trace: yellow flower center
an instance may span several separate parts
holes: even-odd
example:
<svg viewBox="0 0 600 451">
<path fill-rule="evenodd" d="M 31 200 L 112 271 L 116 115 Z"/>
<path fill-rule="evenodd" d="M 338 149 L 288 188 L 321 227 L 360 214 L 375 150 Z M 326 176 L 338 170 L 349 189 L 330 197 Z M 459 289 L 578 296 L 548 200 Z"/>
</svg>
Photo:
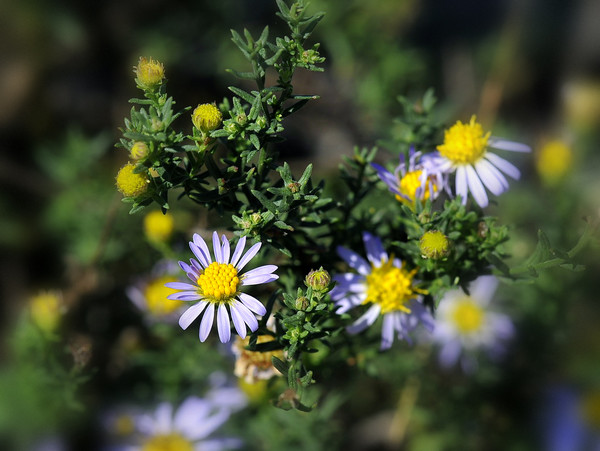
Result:
<svg viewBox="0 0 600 451">
<path fill-rule="evenodd" d="M 475 332 L 479 330 L 483 324 L 485 314 L 482 308 L 478 305 L 469 297 L 464 297 L 458 301 L 451 314 L 451 318 L 458 331 L 463 334 L 467 334 Z"/>
<path fill-rule="evenodd" d="M 416 270 L 408 272 L 403 269 L 393 266 L 393 257 L 386 263 L 377 268 L 373 266 L 370 274 L 366 276 L 367 290 L 367 296 L 363 304 L 370 303 L 376 303 L 380 305 L 382 314 L 394 311 L 400 311 L 408 313 L 411 311 L 406 305 L 410 300 L 414 298 L 417 292 L 424 292 L 412 286 L 412 280 Z"/>
<path fill-rule="evenodd" d="M 449 248 L 449 242 L 447 237 L 440 231 L 428 231 L 420 238 L 419 246 L 421 253 L 424 258 L 439 258 L 447 255 Z"/>
<path fill-rule="evenodd" d="M 141 56 L 138 64 L 134 71 L 135 71 L 139 85 L 144 88 L 152 89 L 155 88 L 162 83 L 164 76 L 164 67 L 161 63 L 150 58 L 149 60 Z"/>
<path fill-rule="evenodd" d="M 149 311 L 156 316 L 160 316 L 169 314 L 181 307 L 183 305 L 182 301 L 173 300 L 167 299 L 167 296 L 178 291 L 164 286 L 165 284 L 171 282 L 178 282 L 177 278 L 170 276 L 164 276 L 152 280 L 146 287 L 144 291 L 144 296 L 146 300 L 146 304 Z"/>
<path fill-rule="evenodd" d="M 596 429 L 600 431 L 600 390 L 596 390 L 598 391 L 594 391 L 583 398 L 580 408 L 583 419 L 591 426 Z"/>
<path fill-rule="evenodd" d="M 478 161 L 485 153 L 491 132 L 485 134 L 480 124 L 476 122 L 476 116 L 473 116 L 468 124 L 464 124 L 459 121 L 449 129 L 445 131 L 444 142 L 442 145 L 436 146 L 441 155 L 447 158 L 455 164 L 472 164 Z"/>
<path fill-rule="evenodd" d="M 572 150 L 564 143 L 560 141 L 551 141 L 542 147 L 538 155 L 537 156 L 536 165 L 538 172 L 543 179 L 548 182 L 551 183 L 557 182 L 567 174 L 572 165 Z"/>
<path fill-rule="evenodd" d="M 53 331 L 57 326 L 63 313 L 64 307 L 60 295 L 54 292 L 42 292 L 30 300 L 30 313 L 33 320 L 40 328 L 48 332 Z"/>
<path fill-rule="evenodd" d="M 237 292 L 240 281 L 237 270 L 232 264 L 225 264 L 213 262 L 205 269 L 204 273 L 200 275 L 197 282 L 203 297 L 210 302 L 217 303 L 229 302 Z"/>
<path fill-rule="evenodd" d="M 127 437 L 135 432 L 135 422 L 131 415 L 124 414 L 117 417 L 114 423 L 114 433 L 121 437 Z"/>
<path fill-rule="evenodd" d="M 144 443 L 142 447 L 142 451 L 194 451 L 194 444 L 177 433 L 171 433 L 169 434 L 163 434 L 154 436 Z"/>
<path fill-rule="evenodd" d="M 144 232 L 150 241 L 164 242 L 168 240 L 173 232 L 174 226 L 174 218 L 170 213 L 162 214 L 162 212 L 157 210 L 149 213 L 144 217 Z"/>
<path fill-rule="evenodd" d="M 220 125 L 222 121 L 222 114 L 216 106 L 212 104 L 202 104 L 197 106 L 192 115 L 192 121 L 196 128 L 205 133 L 217 129 Z"/>
<path fill-rule="evenodd" d="M 148 188 L 149 181 L 144 173 L 135 173 L 134 171 L 136 166 L 134 164 L 128 163 L 119 170 L 116 179 L 116 184 L 119 191 L 126 197 L 134 197 L 143 194 Z"/>
</svg>

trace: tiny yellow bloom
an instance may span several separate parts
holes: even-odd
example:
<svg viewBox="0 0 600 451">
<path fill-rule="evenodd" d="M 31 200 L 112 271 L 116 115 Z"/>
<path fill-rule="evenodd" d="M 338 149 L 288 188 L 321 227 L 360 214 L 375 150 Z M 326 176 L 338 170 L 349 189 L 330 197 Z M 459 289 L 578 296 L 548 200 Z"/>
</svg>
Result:
<svg viewBox="0 0 600 451">
<path fill-rule="evenodd" d="M 43 330 L 50 333 L 56 329 L 65 310 L 65 307 L 60 293 L 51 291 L 42 291 L 42 292 L 30 299 L 29 309 L 31 317 L 34 323 Z"/>
<path fill-rule="evenodd" d="M 449 240 L 441 231 L 429 231 L 424 233 L 419 242 L 419 248 L 423 257 L 426 258 L 438 259 L 447 255 L 449 251 Z"/>
<path fill-rule="evenodd" d="M 134 69 L 138 85 L 143 89 L 155 90 L 163 82 L 164 76 L 164 67 L 161 63 L 152 59 L 153 58 L 147 59 L 144 57 L 140 57 L 138 64 Z"/>
<path fill-rule="evenodd" d="M 136 165 L 128 163 L 120 169 L 116 177 L 116 184 L 119 191 L 126 197 L 133 197 L 138 196 L 146 192 L 148 188 L 149 181 L 144 173 L 136 173 L 134 172 Z"/>
<path fill-rule="evenodd" d="M 485 133 L 481 125 L 477 121 L 474 114 L 469 123 L 465 124 L 460 121 L 445 131 L 444 142 L 442 145 L 436 146 L 441 155 L 456 164 L 473 164 L 480 160 L 484 155 L 492 132 Z"/>
<path fill-rule="evenodd" d="M 204 133 L 207 133 L 218 128 L 221 124 L 222 120 L 222 115 L 218 108 L 213 104 L 202 104 L 197 106 L 192 115 L 192 122 L 196 128 Z"/>
<path fill-rule="evenodd" d="M 151 241 L 164 242 L 168 241 L 172 234 L 174 229 L 174 217 L 168 212 L 164 214 L 158 209 L 147 214 L 144 218 L 144 223 L 143 221 L 145 236 Z"/>
<path fill-rule="evenodd" d="M 144 442 L 141 448 L 141 451 L 192 451 L 196 448 L 192 442 L 186 438 L 181 433 L 175 432 L 170 432 L 154 435 L 148 440 Z"/>
<path fill-rule="evenodd" d="M 144 158 L 148 155 L 149 151 L 149 149 L 148 145 L 144 142 L 140 141 L 136 141 L 132 146 L 130 152 L 130 157 L 134 160 L 140 160 Z"/>
<path fill-rule="evenodd" d="M 166 283 L 175 282 L 179 281 L 175 276 L 166 276 L 158 277 L 148 283 L 144 290 L 144 296 L 147 308 L 149 312 L 156 316 L 162 316 L 171 314 L 183 306 L 183 302 L 169 299 L 167 297 L 176 291 L 165 286 Z"/>
<path fill-rule="evenodd" d="M 573 157 L 572 149 L 561 141 L 555 140 L 547 143 L 542 147 L 536 157 L 536 167 L 539 174 L 543 180 L 550 184 L 553 184 L 563 179 L 572 167 Z"/>
</svg>

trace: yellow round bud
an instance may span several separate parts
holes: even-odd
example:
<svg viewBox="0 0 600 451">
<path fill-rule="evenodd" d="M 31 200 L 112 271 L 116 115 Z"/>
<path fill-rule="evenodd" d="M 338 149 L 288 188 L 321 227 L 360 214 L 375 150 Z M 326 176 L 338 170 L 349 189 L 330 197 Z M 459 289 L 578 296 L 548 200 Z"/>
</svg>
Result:
<svg viewBox="0 0 600 451">
<path fill-rule="evenodd" d="M 147 238 L 151 241 L 166 242 L 171 236 L 174 229 L 174 217 L 168 212 L 164 214 L 160 211 L 156 210 L 149 213 L 144 217 L 144 232 Z"/>
<path fill-rule="evenodd" d="M 128 163 L 120 169 L 116 177 L 116 184 L 119 191 L 126 197 L 133 197 L 138 196 L 146 192 L 148 188 L 149 181 L 144 173 L 135 173 L 134 171 L 136 166 L 132 163 Z"/>
<path fill-rule="evenodd" d="M 331 281 L 331 278 L 329 273 L 320 266 L 319 270 L 311 270 L 305 278 L 305 282 L 306 286 L 311 288 L 316 291 L 321 292 L 327 291 L 328 288 Z"/>
<path fill-rule="evenodd" d="M 207 133 L 218 128 L 221 124 L 222 120 L 222 115 L 218 108 L 213 104 L 202 104 L 197 106 L 192 115 L 192 120 L 195 127 L 202 132 Z"/>
<path fill-rule="evenodd" d="M 161 63 L 152 59 L 153 58 L 147 59 L 144 57 L 140 57 L 138 64 L 134 69 L 138 85 L 143 89 L 155 90 L 161 84 L 164 78 L 164 67 Z"/>
<path fill-rule="evenodd" d="M 419 246 L 422 256 L 426 258 L 438 259 L 447 256 L 449 252 L 449 240 L 441 231 L 427 231 L 421 238 L 419 242 Z"/>
<path fill-rule="evenodd" d="M 137 141 L 136 141 L 131 148 L 130 153 L 130 157 L 135 160 L 140 160 L 144 158 L 148 155 L 149 151 L 149 147 L 148 146 L 145 142 Z"/>
</svg>

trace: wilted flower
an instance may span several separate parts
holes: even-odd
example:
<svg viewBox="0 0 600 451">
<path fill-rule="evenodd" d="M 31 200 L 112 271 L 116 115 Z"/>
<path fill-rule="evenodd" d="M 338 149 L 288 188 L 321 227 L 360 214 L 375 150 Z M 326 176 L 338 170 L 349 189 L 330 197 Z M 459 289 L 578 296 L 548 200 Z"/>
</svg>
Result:
<svg viewBox="0 0 600 451">
<path fill-rule="evenodd" d="M 440 301 L 437 311 L 435 327 L 432 337 L 434 341 L 440 344 L 441 348 L 439 359 L 442 366 L 447 367 L 454 365 L 459 358 L 463 354 L 461 361 L 463 367 L 467 372 L 474 369 L 476 362 L 467 352 L 482 349 L 487 350 L 492 357 L 500 355 L 504 350 L 505 342 L 514 335 L 514 327 L 509 317 L 489 310 L 489 304 L 497 288 L 498 280 L 493 276 L 481 276 L 469 285 L 469 296 L 461 289 L 454 289 L 447 292 Z"/>
<path fill-rule="evenodd" d="M 422 156 L 420 152 L 416 152 L 411 148 L 409 155 L 409 159 L 408 168 L 403 154 L 400 157 L 400 162 L 393 174 L 382 166 L 372 163 L 372 165 L 376 170 L 381 180 L 385 182 L 391 192 L 396 195 L 396 199 L 410 206 L 415 204 L 416 199 L 423 201 L 429 199 L 435 199 L 445 187 L 445 180 L 436 158 L 430 154 Z"/>
<path fill-rule="evenodd" d="M 403 268 L 400 260 L 388 255 L 384 250 L 380 238 L 363 231 L 363 236 L 368 262 L 356 253 L 341 246 L 337 248 L 338 255 L 359 273 L 347 273 L 333 276 L 337 284 L 331 292 L 331 296 L 338 306 L 337 312 L 341 314 L 359 305 L 370 305 L 367 311 L 351 326 L 346 329 L 352 334 L 359 333 L 374 323 L 379 316 L 383 315 L 381 350 L 391 347 L 396 331 L 399 339 L 411 340 L 407 334 L 421 322 L 429 329 L 433 328 L 432 318 L 422 303 L 421 294 L 425 292 L 417 287 L 413 278 L 417 270 L 409 271 Z"/>
<path fill-rule="evenodd" d="M 513 165 L 504 159 L 489 151 L 487 147 L 518 152 L 531 152 L 530 146 L 493 137 L 490 132 L 484 133 L 482 126 L 476 122 L 476 116 L 473 116 L 468 124 L 464 124 L 460 121 L 445 131 L 444 144 L 437 146 L 442 162 L 441 169 L 447 172 L 456 172 L 456 194 L 461 196 L 463 204 L 467 202 L 467 195 L 469 191 L 481 208 L 488 206 L 488 197 L 484 186 L 495 195 L 499 195 L 508 189 L 508 182 L 502 172 L 515 179 L 520 179 L 520 171 Z"/>
<path fill-rule="evenodd" d="M 230 315 L 237 334 L 244 339 L 246 335 L 246 324 L 253 332 L 259 327 L 255 315 L 265 315 L 266 308 L 255 298 L 239 290 L 244 286 L 255 285 L 271 282 L 279 278 L 273 273 L 278 267 L 274 265 L 264 265 L 241 274 L 241 271 L 246 265 L 259 251 L 262 243 L 256 243 L 242 256 L 246 241 L 245 237 L 240 238 L 230 259 L 230 244 L 224 234 L 220 243 L 217 232 L 213 232 L 213 250 L 215 258 L 213 262 L 208 248 L 204 240 L 196 233 L 193 237 L 193 242 L 188 243 L 197 259 L 190 259 L 190 264 L 180 261 L 179 264 L 193 283 L 170 282 L 165 286 L 183 291 L 170 295 L 169 299 L 185 301 L 199 301 L 185 312 L 178 322 L 184 330 L 203 312 L 203 316 L 200 326 L 200 341 L 204 342 L 211 331 L 216 309 L 218 333 L 222 343 L 230 342 L 231 334 Z"/>
<path fill-rule="evenodd" d="M 268 352 L 252 351 L 246 349 L 249 343 L 249 337 L 243 338 L 237 337 L 231 349 L 236 357 L 234 373 L 237 377 L 244 379 L 247 383 L 252 384 L 260 380 L 264 380 L 269 379 L 274 376 L 279 376 L 282 374 L 273 366 L 272 357 L 277 357 L 282 360 L 284 359 L 283 351 L 279 350 L 267 351 Z M 276 339 L 270 335 L 259 335 L 257 338 L 257 344 L 273 342 Z"/>
<path fill-rule="evenodd" d="M 150 183 L 144 172 L 135 172 L 136 164 L 128 163 L 120 169 L 116 177 L 116 184 L 119 191 L 126 197 L 133 197 L 138 196 L 146 192 Z"/>
</svg>

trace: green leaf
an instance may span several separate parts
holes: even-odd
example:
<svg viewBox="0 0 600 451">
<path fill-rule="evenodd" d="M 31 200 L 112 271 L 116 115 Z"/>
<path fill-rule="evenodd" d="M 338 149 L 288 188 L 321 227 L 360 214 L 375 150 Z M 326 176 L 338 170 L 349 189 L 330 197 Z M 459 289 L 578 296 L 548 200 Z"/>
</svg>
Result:
<svg viewBox="0 0 600 451">
<path fill-rule="evenodd" d="M 285 376 L 288 374 L 289 368 L 289 364 L 283 361 L 277 357 L 276 356 L 272 356 L 272 363 L 275 368 L 283 375 Z"/>
<path fill-rule="evenodd" d="M 279 213 L 278 208 L 273 202 L 266 198 L 262 192 L 255 190 L 251 190 L 251 192 L 262 205 L 273 214 L 277 214 Z"/>
<path fill-rule="evenodd" d="M 248 136 L 250 141 L 254 146 L 258 151 L 261 147 L 261 145 L 258 137 L 256 134 L 252 134 Z"/>
<path fill-rule="evenodd" d="M 241 89 L 234 86 L 229 86 L 228 89 L 250 104 L 252 105 L 254 101 L 255 97 L 255 96 Z"/>
<path fill-rule="evenodd" d="M 232 69 L 226 69 L 226 73 L 227 72 L 235 76 L 236 78 L 250 80 L 255 80 L 256 78 L 255 74 L 252 72 L 240 72 L 236 70 Z"/>
</svg>

